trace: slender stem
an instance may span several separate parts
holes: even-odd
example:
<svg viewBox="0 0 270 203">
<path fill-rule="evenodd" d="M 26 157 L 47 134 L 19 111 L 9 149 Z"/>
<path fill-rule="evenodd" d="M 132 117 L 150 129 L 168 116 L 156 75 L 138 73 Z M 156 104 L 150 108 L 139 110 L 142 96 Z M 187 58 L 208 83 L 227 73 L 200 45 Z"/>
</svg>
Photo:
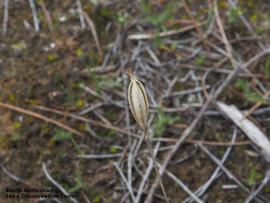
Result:
<svg viewBox="0 0 270 203">
<path fill-rule="evenodd" d="M 159 171 L 155 158 L 152 147 L 152 144 L 150 138 L 148 134 L 148 129 L 144 131 L 144 137 L 147 144 L 148 150 L 151 158 L 153 162 L 154 167 L 156 171 L 160 184 L 163 194 L 167 203 L 169 203 L 168 197 L 163 184 L 162 179 L 160 175 Z"/>
</svg>

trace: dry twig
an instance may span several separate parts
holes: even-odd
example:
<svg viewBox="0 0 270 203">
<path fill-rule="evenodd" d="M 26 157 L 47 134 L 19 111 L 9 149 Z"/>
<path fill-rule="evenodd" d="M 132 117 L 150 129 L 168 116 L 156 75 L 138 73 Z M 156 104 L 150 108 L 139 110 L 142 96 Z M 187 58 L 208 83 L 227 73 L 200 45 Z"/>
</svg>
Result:
<svg viewBox="0 0 270 203">
<path fill-rule="evenodd" d="M 31 184 L 17 176 L 7 170 L 1 162 L 0 165 L 0 166 L 3 172 L 9 177 L 13 180 L 19 183 L 21 183 L 27 187 L 32 188 L 34 187 L 31 185 Z"/>
<path fill-rule="evenodd" d="M 98 36 L 94 23 L 91 19 L 87 14 L 86 12 L 82 11 L 84 17 L 86 21 L 86 22 L 90 28 L 91 31 L 94 39 L 94 41 L 96 45 L 98 51 L 99 59 L 101 62 L 103 59 L 103 54 L 102 50 Z"/>
<path fill-rule="evenodd" d="M 85 29 L 86 25 L 85 24 L 83 13 L 82 4 L 81 6 L 81 1 L 80 0 L 76 0 L 77 8 L 79 16 L 80 22 L 82 29 Z"/>
<path fill-rule="evenodd" d="M 201 144 L 198 144 L 198 145 L 202 150 L 203 151 L 220 167 L 224 172 L 228 178 L 232 180 L 238 185 L 247 193 L 248 193 L 251 191 L 239 180 L 224 166 L 219 159 L 210 152 L 206 147 Z M 263 201 L 258 198 L 255 199 L 259 202 L 261 202 Z"/>
<path fill-rule="evenodd" d="M 39 25 L 39 21 L 37 13 L 35 4 L 33 0 L 29 0 L 30 7 L 32 11 L 33 18 L 35 30 L 37 32 L 39 32 L 40 28 Z"/>
<path fill-rule="evenodd" d="M 183 28 L 181 28 L 177 30 L 172 30 L 164 32 L 162 32 L 155 34 L 133 34 L 128 36 L 128 39 L 131 40 L 143 40 L 152 39 L 156 37 L 166 37 L 182 33 L 187 32 L 194 29 L 194 25 L 189 25 L 191 26 L 187 26 Z M 199 24 L 197 25 L 199 26 L 201 26 L 206 23 L 201 23 Z"/>
<path fill-rule="evenodd" d="M 44 2 L 44 0 L 40 0 L 40 5 L 43 12 L 46 18 L 49 29 L 51 31 L 53 30 L 52 23 L 52 19 L 49 11 L 48 11 Z"/>
<path fill-rule="evenodd" d="M 42 115 L 25 109 L 12 105 L 0 102 L 0 107 L 3 108 L 11 110 L 34 117 L 44 121 L 50 123 L 68 131 L 76 135 L 82 136 L 83 134 L 76 130 L 66 125 L 47 117 Z"/>
<path fill-rule="evenodd" d="M 42 163 L 42 168 L 45 175 L 48 180 L 57 188 L 65 195 L 69 197 L 70 200 L 74 203 L 78 203 L 78 201 L 72 197 L 70 197 L 70 194 L 65 190 L 63 186 L 62 186 L 55 180 L 54 180 L 47 170 L 46 164 L 44 163 Z"/>
<path fill-rule="evenodd" d="M 219 177 L 221 168 L 218 166 L 212 174 L 208 181 L 201 186 L 201 187 L 194 192 L 198 197 L 202 196 L 208 189 L 215 180 Z M 232 136 L 231 145 L 228 147 L 221 160 L 221 164 L 224 164 L 230 153 L 232 149 L 232 147 L 235 142 L 237 134 L 237 128 L 235 128 Z M 191 202 L 192 200 L 192 198 L 190 197 L 183 201 L 183 203 Z"/>
<path fill-rule="evenodd" d="M 3 27 L 2 34 L 5 35 L 7 33 L 8 25 L 9 7 L 9 0 L 4 0 L 4 4 L 3 8 L 4 10 L 3 14 L 4 12 L 3 21 Z"/>
<path fill-rule="evenodd" d="M 135 198 L 132 187 L 130 185 L 127 180 L 122 171 L 117 163 L 113 163 L 113 164 L 117 170 L 119 174 L 124 182 L 128 190 L 133 202 L 135 202 Z"/>
</svg>

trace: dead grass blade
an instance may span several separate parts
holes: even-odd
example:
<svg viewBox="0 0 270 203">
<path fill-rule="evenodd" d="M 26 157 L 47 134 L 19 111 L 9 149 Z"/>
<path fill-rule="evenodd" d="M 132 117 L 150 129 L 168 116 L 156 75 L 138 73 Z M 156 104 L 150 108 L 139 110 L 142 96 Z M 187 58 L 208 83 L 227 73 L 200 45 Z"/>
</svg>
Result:
<svg viewBox="0 0 270 203">
<path fill-rule="evenodd" d="M 4 14 L 3 21 L 2 34 L 5 35 L 7 33 L 8 25 L 9 9 L 9 0 L 5 0 L 4 3 L 3 8 L 4 6 Z"/>
<path fill-rule="evenodd" d="M 0 102 L 0 108 L 4 108 L 18 112 L 23 114 L 37 118 L 44 121 L 52 124 L 56 126 L 66 130 L 72 133 L 77 135 L 82 136 L 83 134 L 76 130 L 62 123 L 47 117 L 42 115 L 25 109 L 12 105 Z"/>
<path fill-rule="evenodd" d="M 128 39 L 131 40 L 143 40 L 152 39 L 156 37 L 167 37 L 173 35 L 179 34 L 182 33 L 187 32 L 194 29 L 195 28 L 194 25 L 189 25 L 191 26 L 186 26 L 186 27 L 174 30 L 166 31 L 167 32 L 162 32 L 154 34 L 152 33 L 148 34 L 133 34 L 128 36 Z M 203 25 L 206 23 L 204 22 L 202 23 L 198 23 L 197 25 L 198 27 Z"/>
<path fill-rule="evenodd" d="M 103 59 L 103 53 L 101 48 L 99 39 L 97 33 L 95 26 L 93 22 L 89 16 L 88 16 L 86 12 L 82 11 L 84 17 L 86 21 L 86 22 L 90 28 L 95 42 L 98 52 L 100 63 Z"/>
</svg>

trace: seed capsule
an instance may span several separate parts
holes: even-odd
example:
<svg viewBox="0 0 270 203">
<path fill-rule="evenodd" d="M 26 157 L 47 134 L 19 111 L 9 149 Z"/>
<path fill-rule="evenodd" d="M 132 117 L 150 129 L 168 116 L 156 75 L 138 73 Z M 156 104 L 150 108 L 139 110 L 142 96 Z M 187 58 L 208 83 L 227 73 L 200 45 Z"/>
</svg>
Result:
<svg viewBox="0 0 270 203">
<path fill-rule="evenodd" d="M 136 121 L 144 131 L 147 131 L 148 127 L 148 122 L 149 106 L 146 91 L 142 83 L 138 80 L 137 80 L 135 76 L 130 73 L 129 74 L 130 78 L 130 82 L 128 90 L 128 99 L 131 111 Z"/>
</svg>

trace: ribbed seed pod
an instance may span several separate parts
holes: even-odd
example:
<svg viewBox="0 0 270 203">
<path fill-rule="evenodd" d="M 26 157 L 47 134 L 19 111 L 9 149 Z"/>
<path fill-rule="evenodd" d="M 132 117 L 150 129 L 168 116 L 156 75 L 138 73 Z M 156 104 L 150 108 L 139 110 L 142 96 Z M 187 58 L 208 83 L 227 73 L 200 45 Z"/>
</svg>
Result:
<svg viewBox="0 0 270 203">
<path fill-rule="evenodd" d="M 164 195 L 167 203 L 169 203 L 167 195 L 160 175 L 159 170 L 157 166 L 152 148 L 151 143 L 150 137 L 148 135 L 148 123 L 149 105 L 147 97 L 146 91 L 142 83 L 133 76 L 130 71 L 129 74 L 130 78 L 130 82 L 128 90 L 128 99 L 131 111 L 136 121 L 144 131 L 144 138 L 147 143 L 148 149 L 150 153 L 151 158 L 152 158 L 155 169 L 158 176 L 161 188 Z"/>
<path fill-rule="evenodd" d="M 149 106 L 146 91 L 142 83 L 138 80 L 137 80 L 135 76 L 130 73 L 129 74 L 130 78 L 130 82 L 128 90 L 128 99 L 131 111 L 136 121 L 145 132 L 148 130 L 148 122 Z"/>
</svg>

